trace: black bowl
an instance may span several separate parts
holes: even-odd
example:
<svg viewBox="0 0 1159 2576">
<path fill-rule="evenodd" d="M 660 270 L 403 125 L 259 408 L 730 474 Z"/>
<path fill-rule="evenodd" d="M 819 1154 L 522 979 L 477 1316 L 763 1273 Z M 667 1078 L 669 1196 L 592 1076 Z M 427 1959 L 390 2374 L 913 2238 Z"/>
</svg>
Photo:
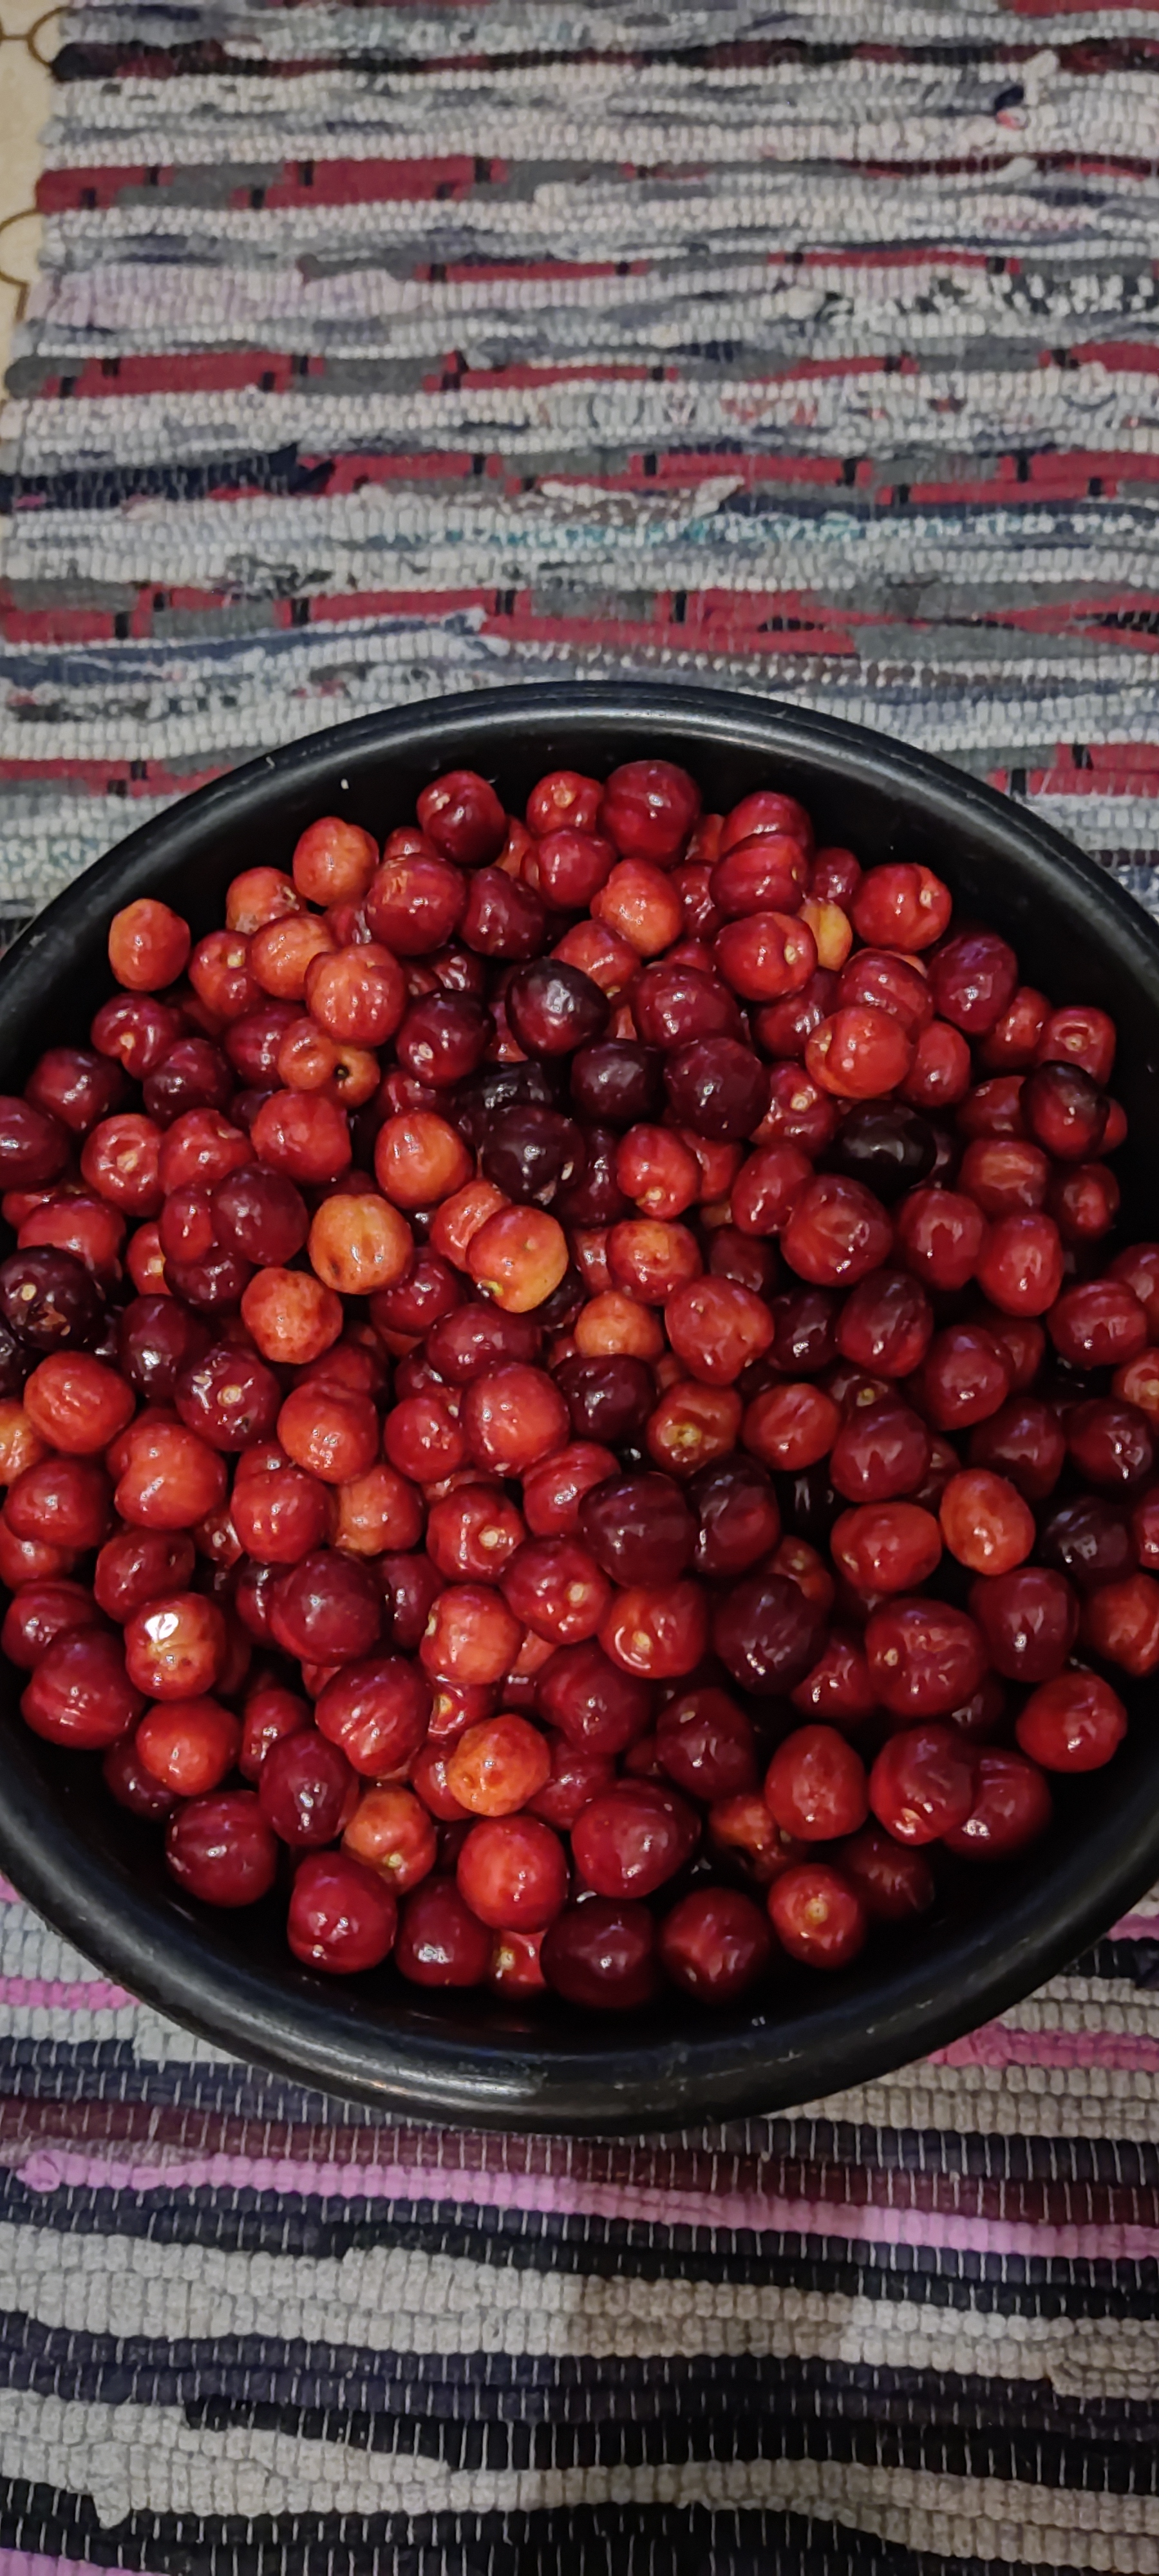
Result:
<svg viewBox="0 0 1159 2576">
<path fill-rule="evenodd" d="M 856 1967 L 830 1979 L 788 1972 L 752 2006 L 713 2016 L 676 1997 L 637 2017 L 581 2017 L 558 2007 L 516 2012 L 484 1993 L 422 2000 L 389 1970 L 348 1982 L 320 1980 L 292 1962 L 275 1901 L 240 1915 L 214 1914 L 182 1899 L 159 1867 L 156 1837 L 112 1804 L 92 1759 L 58 1753 L 27 1733 L 18 1715 L 18 1677 L 5 1670 L 0 1695 L 6 1790 L 0 1805 L 0 1864 L 47 1918 L 114 1979 L 227 2050 L 383 2110 L 484 2125 L 598 2131 L 690 2123 L 793 2105 L 880 2075 L 997 2014 L 1075 1956 L 1159 1876 L 1159 1747 L 1146 1686 L 1124 1692 L 1140 1721 L 1108 1770 L 1058 1786 L 1057 1821 L 1040 1849 L 1004 1869 L 966 1873 L 912 1942 L 875 1945 Z M 1098 868 L 1056 835 L 969 777 L 870 732 L 769 702 L 682 687 L 560 685 L 447 700 L 321 733 L 228 775 L 131 836 L 45 911 L 0 966 L 0 1089 L 17 1088 L 45 1043 L 80 1038 L 110 985 L 104 943 L 112 912 L 143 892 L 163 894 L 202 932 L 218 922 L 227 879 L 260 860 L 286 866 L 303 825 L 329 810 L 378 834 L 411 816 L 420 786 L 448 766 L 467 765 L 491 776 L 514 811 L 542 771 L 562 764 L 602 776 L 623 760 L 658 752 L 688 765 L 717 809 L 762 785 L 786 787 L 804 798 L 825 841 L 851 844 L 864 860 L 921 859 L 949 881 L 958 902 L 999 928 L 1017 948 L 1025 977 L 1060 1002 L 1083 999 L 1110 1009 L 1121 1033 L 1115 1086 L 1132 1128 L 1119 1164 L 1127 1235 L 1155 1234 L 1154 1140 L 1159 1124 L 1159 930 Z"/>
</svg>

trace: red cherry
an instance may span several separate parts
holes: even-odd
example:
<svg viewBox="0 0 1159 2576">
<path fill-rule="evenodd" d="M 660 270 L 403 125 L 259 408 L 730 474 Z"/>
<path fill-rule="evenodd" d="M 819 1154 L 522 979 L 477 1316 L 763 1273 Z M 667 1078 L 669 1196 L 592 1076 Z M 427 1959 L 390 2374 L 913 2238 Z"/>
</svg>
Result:
<svg viewBox="0 0 1159 2576">
<path fill-rule="evenodd" d="M 488 1972 L 492 1951 L 492 1935 L 470 1910 L 451 1878 L 429 1875 L 403 1901 L 394 1961 L 407 1981 L 424 1987 L 470 1987 L 481 1983 Z"/>
<path fill-rule="evenodd" d="M 708 1604 L 700 1584 L 685 1579 L 661 1590 L 635 1586 L 614 1594 L 599 1627 L 599 1641 L 609 1659 L 627 1671 L 650 1680 L 680 1678 L 694 1670 L 704 1654 L 708 1637 Z"/>
<path fill-rule="evenodd" d="M 587 2010 L 633 2010 L 651 2001 L 658 1985 L 655 1922 L 646 1905 L 594 1897 L 560 1914 L 544 1936 L 540 1962 L 548 1985 L 569 2002 Z"/>
<path fill-rule="evenodd" d="M 486 780 L 469 770 L 450 771 L 421 791 L 415 803 L 419 826 L 442 857 L 473 869 L 496 857 L 506 838 L 507 818 L 494 790 Z"/>
<path fill-rule="evenodd" d="M 1055 1347 L 1063 1359 L 1083 1367 L 1119 1367 L 1141 1354 L 1148 1339 L 1146 1315 L 1125 1280 L 1090 1280 L 1065 1289 L 1046 1315 L 1046 1326 Z"/>
<path fill-rule="evenodd" d="M 695 1890 L 680 1900 L 663 1921 L 659 1938 L 660 1960 L 670 1979 L 685 1993 L 706 2004 L 730 2003 L 764 1977 L 772 1960 L 774 1945 L 766 1916 L 752 1899 L 738 1890 L 711 1887 Z"/>
<path fill-rule="evenodd" d="M 1009 1393 L 1013 1369 L 1004 1345 L 982 1326 L 959 1323 L 934 1336 L 913 1390 L 927 1420 L 936 1429 L 954 1434 L 997 1413 Z"/>
<path fill-rule="evenodd" d="M 166 1863 L 172 1875 L 187 1893 L 214 1907 L 232 1909 L 257 1902 L 270 1891 L 276 1876 L 277 1844 L 252 1792 L 235 1790 L 191 1798 L 171 1816 L 166 1839 Z"/>
<path fill-rule="evenodd" d="M 121 1639 L 96 1626 L 60 1631 L 40 1657 L 21 1698 L 21 1713 L 33 1732 L 51 1742 L 81 1750 L 103 1750 L 128 1732 L 144 1706 L 143 1695 L 134 1687 L 126 1671 Z"/>
<path fill-rule="evenodd" d="M 783 1833 L 803 1842 L 826 1841 L 855 1832 L 867 1814 L 866 1774 L 859 1756 L 838 1729 L 823 1725 L 808 1725 L 795 1730 L 780 1745 L 765 1776 L 764 1796 L 771 1815 Z"/>
<path fill-rule="evenodd" d="M 970 1608 L 980 1627 L 994 1668 L 1008 1679 L 1033 1684 L 1052 1680 L 1061 1670 L 1073 1647 L 1078 1625 L 1078 1602 L 1064 1576 L 1054 1570 L 1023 1565 L 1005 1574 L 977 1579 L 970 1589 Z"/>
<path fill-rule="evenodd" d="M 922 1598 L 890 1602 L 871 1616 L 865 1631 L 865 1650 L 871 1677 L 881 1704 L 897 1717 L 907 1719 L 947 1716 L 979 1688 L 987 1671 L 986 1645 L 975 1621 L 949 1603 Z"/>
<path fill-rule="evenodd" d="M 624 1750 L 646 1731 L 650 1709 L 650 1691 L 646 1681 L 614 1664 L 594 1641 L 559 1649 L 551 1655 L 538 1678 L 537 1701 L 545 1721 L 561 1730 L 570 1742 L 589 1751 L 611 1756 Z"/>
<path fill-rule="evenodd" d="M 821 1611 L 794 1582 L 779 1573 L 757 1573 L 735 1587 L 719 1605 L 713 1624 L 713 1645 L 727 1669 L 742 1687 L 763 1698 L 790 1688 L 814 1666 L 824 1639 L 825 1622 Z"/>
<path fill-rule="evenodd" d="M 302 1660 L 338 1664 L 354 1663 L 374 1649 L 382 1623 L 381 1594 L 372 1571 L 362 1563 L 326 1548 L 305 1555 L 278 1578 L 272 1592 L 271 1623 L 275 1638 L 284 1651 Z"/>
<path fill-rule="evenodd" d="M 757 1774 L 752 1725 L 742 1710 L 722 1691 L 710 1687 L 676 1694 L 659 1714 L 656 1731 L 656 1756 L 661 1769 L 676 1787 L 692 1797 L 711 1802 L 755 1787 Z"/>
<path fill-rule="evenodd" d="M 1027 1076 L 1022 1088 L 1020 1108 L 1028 1133 L 1056 1160 L 1087 1162 L 1098 1153 L 1106 1132 L 1109 1104 L 1092 1076 L 1076 1063 L 1054 1061 L 1041 1064 Z"/>
<path fill-rule="evenodd" d="M 964 1823 L 945 1834 L 946 1847 L 963 1858 L 985 1862 L 1005 1860 L 1038 1839 L 1051 1822 L 1052 1804 L 1049 1788 L 1037 1763 L 1019 1752 L 997 1747 L 983 1747 L 978 1758 L 975 1804 Z"/>
<path fill-rule="evenodd" d="M 499 1816 L 474 1825 L 459 1851 L 456 1875 L 459 1892 L 479 1920 L 499 1930 L 543 1931 L 562 1909 L 567 1896 L 567 1867 L 562 1844 L 549 1825 L 532 1816 Z"/>
<path fill-rule="evenodd" d="M 768 1911 L 774 1930 L 786 1952 L 804 1965 L 836 1970 L 852 1962 L 864 1946 L 868 1928 L 865 1905 L 853 1882 L 838 1869 L 819 1861 L 792 1865 L 773 1882 L 768 1899 Z"/>
<path fill-rule="evenodd" d="M 1040 1213 L 1013 1213 L 1000 1216 L 993 1225 L 976 1271 L 978 1281 L 989 1300 L 1003 1312 L 1019 1316 L 1044 1314 L 1058 1299 L 1064 1276 L 1063 1248 L 1057 1227 L 1051 1217 Z"/>
<path fill-rule="evenodd" d="M 1159 1583 L 1139 1571 L 1118 1582 L 1103 1584 L 1084 1606 L 1082 1617 L 1082 1641 L 1094 1652 L 1120 1665 L 1131 1677 L 1146 1677 L 1159 1663 Z"/>
<path fill-rule="evenodd" d="M 102 1625 L 100 1608 L 83 1584 L 60 1578 L 29 1582 L 18 1587 L 9 1603 L 0 1632 L 0 1652 L 20 1670 L 33 1672 L 56 1637 L 77 1629 Z"/>
<path fill-rule="evenodd" d="M 870 869 L 862 878 L 852 897 L 851 910 L 858 936 L 868 944 L 911 952 L 923 950 L 943 937 L 951 917 L 951 896 L 945 885 L 927 868 L 914 864 L 884 863 Z"/>
<path fill-rule="evenodd" d="M 1029 1555 L 1036 1539 L 1034 1518 L 1017 1487 L 1007 1479 L 978 1467 L 951 1476 L 943 1491 L 939 1507 L 940 1526 L 947 1545 L 954 1557 L 977 1573 L 998 1575 L 1008 1573 Z"/>
<path fill-rule="evenodd" d="M 256 1783 L 268 1753 L 287 1737 L 310 1725 L 311 1714 L 308 1702 L 280 1684 L 265 1683 L 252 1690 L 245 1701 L 238 1766 L 245 1780 Z"/>
<path fill-rule="evenodd" d="M 212 1690 L 224 1671 L 227 1651 L 226 1622 L 217 1604 L 196 1592 L 169 1592 L 151 1598 L 133 1612 L 124 1629 L 126 1669 L 133 1684 L 149 1698 L 178 1700 L 199 1697 Z"/>
<path fill-rule="evenodd" d="M 175 1793 L 156 1780 L 141 1761 L 131 1736 L 121 1736 L 106 1750 L 101 1767 L 103 1781 L 117 1804 L 136 1816 L 155 1822 L 166 1821 L 181 1805 L 190 1811 L 198 1802 L 181 1801 Z"/>
<path fill-rule="evenodd" d="M 701 809 L 700 791 L 691 777 L 675 765 L 662 760 L 648 759 L 633 761 L 613 771 L 605 786 L 600 813 L 601 826 L 625 858 L 646 860 L 666 867 L 681 853 Z"/>
<path fill-rule="evenodd" d="M 649 1896 L 686 1862 L 699 1839 L 699 1825 L 692 1810 L 676 1792 L 641 1781 L 624 1781 L 591 1802 L 578 1819 L 572 1835 L 573 1854 L 586 1882 L 605 1898 L 637 1898 Z"/>
<path fill-rule="evenodd" d="M 789 1696 L 795 1708 L 829 1725 L 852 1729 L 873 1712 L 878 1702 L 862 1646 L 854 1632 L 832 1628 L 818 1662 L 792 1690 Z"/>
<path fill-rule="evenodd" d="M 298 1867 L 287 1916 L 286 1937 L 294 1956 L 304 1964 L 331 1974 L 356 1975 L 380 1964 L 393 1946 L 398 1916 L 397 1903 L 393 1892 L 376 1873 L 342 1852 L 311 1853 Z"/>
<path fill-rule="evenodd" d="M 906 1728 L 891 1736 L 878 1754 L 869 1778 L 868 1797 L 873 1813 L 893 1838 L 910 1846 L 931 1843 L 966 1822 L 975 1802 L 977 1767 L 971 1748 L 952 1726 L 934 1722 Z"/>
<path fill-rule="evenodd" d="M 1121 1700 L 1106 1681 L 1087 1670 L 1063 1672 L 1031 1693 L 1016 1722 L 1017 1742 L 1025 1755 L 1048 1771 L 1082 1772 L 1099 1768 L 1110 1760 L 1127 1731 L 1127 1713 Z"/>
<path fill-rule="evenodd" d="M 850 1409 L 831 1447 L 829 1474 L 836 1492 L 853 1504 L 876 1504 L 917 1492 L 929 1467 L 932 1451 L 931 1437 L 921 1417 L 911 1408 L 888 1396 Z"/>
<path fill-rule="evenodd" d="M 296 1850 L 332 1843 L 350 1822 L 358 1801 L 357 1777 L 340 1749 L 313 1728 L 296 1728 L 270 1747 L 260 1767 L 257 1792 L 262 1813 L 277 1836 Z"/>
<path fill-rule="evenodd" d="M 912 1502 L 895 1501 L 867 1504 L 840 1515 L 831 1532 L 830 1544 L 835 1563 L 858 1589 L 868 1595 L 906 1593 L 927 1579 L 939 1563 L 942 1551 L 940 1528 L 933 1515 Z"/>
<path fill-rule="evenodd" d="M 840 1846 L 839 1865 L 844 1875 L 852 1881 L 871 1920 L 889 1923 L 908 1923 L 931 1909 L 936 1891 L 931 1867 L 919 1848 L 900 1844 L 873 1822 Z"/>
<path fill-rule="evenodd" d="M 982 929 L 967 931 L 944 943 L 931 963 L 930 981 L 938 1014 L 972 1037 L 984 1037 L 1008 1009 L 1017 986 L 1018 970 L 1014 953 L 994 932 Z"/>
<path fill-rule="evenodd" d="M 240 1747 L 241 1728 L 232 1713 L 213 1698 L 199 1697 L 156 1704 L 143 1716 L 136 1735 L 136 1749 L 146 1769 L 166 1787 L 186 1797 L 195 1797 L 216 1788 L 234 1766 Z"/>
<path fill-rule="evenodd" d="M 892 1242 L 892 1226 L 878 1200 L 860 1182 L 840 1176 L 820 1176 L 808 1184 L 796 1201 L 781 1238 L 784 1256 L 796 1274 L 816 1286 L 852 1286 L 886 1261 Z"/>
<path fill-rule="evenodd" d="M 1066 1440 L 1056 1413 L 1045 1401 L 1030 1394 L 1009 1399 L 997 1412 L 971 1429 L 969 1440 L 969 1465 L 997 1470 L 1012 1483 L 1028 1503 L 1041 1502 L 1053 1491 L 1065 1462 Z"/>
</svg>

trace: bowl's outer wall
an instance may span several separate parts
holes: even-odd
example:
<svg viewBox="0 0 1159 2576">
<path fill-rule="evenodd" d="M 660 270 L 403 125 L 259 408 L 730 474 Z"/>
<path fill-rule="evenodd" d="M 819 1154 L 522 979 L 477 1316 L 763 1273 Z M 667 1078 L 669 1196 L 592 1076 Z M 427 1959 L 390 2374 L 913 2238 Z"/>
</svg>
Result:
<svg viewBox="0 0 1159 2576">
<path fill-rule="evenodd" d="M 1111 1770 L 1062 1787 L 1059 1820 L 1041 1856 L 970 1882 L 966 1895 L 913 1946 L 872 1956 L 836 1980 L 791 1979 L 772 2008 L 701 2019 L 675 2001 L 631 2022 L 523 2017 L 478 1994 L 422 2003 L 389 1976 L 343 1984 L 312 1978 L 290 1960 L 275 1905 L 228 1917 L 187 1906 L 162 1874 L 154 1839 L 100 1791 L 95 1762 L 54 1753 L 20 1723 L 17 1676 L 0 1673 L 6 1793 L 0 1806 L 0 1865 L 65 1936 L 142 1998 L 235 2053 L 385 2110 L 483 2124 L 593 2131 L 681 2124 L 808 2101 L 912 2059 L 1008 2005 L 1077 1953 L 1159 1875 L 1159 1755 L 1149 1688 L 1129 1692 L 1138 1720 Z M 692 689 L 564 686 L 446 700 L 317 735 L 216 782 L 133 835 L 50 907 L 0 965 L 0 1087 L 16 1089 L 46 1042 L 80 1039 L 110 982 L 104 946 L 112 912 L 145 891 L 165 896 L 202 932 L 219 921 L 225 884 L 243 866 L 288 864 L 299 831 L 324 811 L 359 821 L 379 838 L 410 815 L 420 786 L 452 765 L 483 770 L 516 812 L 543 771 L 561 765 L 604 776 L 622 760 L 657 753 L 688 765 L 718 810 L 756 786 L 787 787 L 808 803 L 822 840 L 852 845 L 862 859 L 921 858 L 951 883 L 958 905 L 1002 929 L 1018 950 L 1024 976 L 1059 1001 L 1085 999 L 1110 1009 L 1121 1032 L 1116 1088 L 1131 1118 L 1131 1140 L 1118 1165 L 1133 1236 L 1157 1233 L 1154 1170 L 1159 1117 L 1159 932 L 1125 895 L 1066 843 L 963 775 L 869 733 L 772 703 Z"/>
</svg>

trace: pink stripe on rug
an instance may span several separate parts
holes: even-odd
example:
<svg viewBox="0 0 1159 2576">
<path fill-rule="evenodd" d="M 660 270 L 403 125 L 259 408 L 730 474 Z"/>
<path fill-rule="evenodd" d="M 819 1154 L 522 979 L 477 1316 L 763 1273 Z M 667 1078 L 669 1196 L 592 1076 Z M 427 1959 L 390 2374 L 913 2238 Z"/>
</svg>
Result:
<svg viewBox="0 0 1159 2576">
<path fill-rule="evenodd" d="M 473 2206 L 633 2221 L 884 2244 L 914 2243 L 936 2248 L 1089 2259 L 1155 2259 L 1159 2254 L 1159 2229 L 1137 2224 L 1057 2225 L 901 2207 L 826 2202 L 757 2191 L 697 2191 L 577 2182 L 570 2177 L 495 2172 L 453 2177 L 458 2189 L 439 2191 L 435 2174 L 426 2193 L 416 2194 L 414 2170 L 396 2165 L 367 2169 L 222 2155 L 163 2165 L 120 2165 L 78 2153 L 43 2150 L 17 2169 L 27 2188 L 46 2192 L 66 2187 L 102 2190 L 232 2190 L 325 2198 L 429 2200 L 442 2206 Z"/>
<path fill-rule="evenodd" d="M 1112 1927 L 1109 1938 L 1159 1938 L 1159 1913 L 1140 1911 L 1125 1916 Z"/>
<path fill-rule="evenodd" d="M 136 1999 L 117 1985 L 101 1979 L 57 1980 L 14 1976 L 0 1979 L 0 2005 L 53 2008 L 69 2010 L 137 2009 Z"/>
<path fill-rule="evenodd" d="M 0 2576 L 94 2576 L 93 2562 L 78 2562 L 37 2552 L 26 2551 L 15 2548 L 0 2548 Z M 101 2561 L 100 2576 L 106 2575 Z"/>
<path fill-rule="evenodd" d="M 993 2023 L 929 2054 L 928 2063 L 999 2068 L 1018 2066 L 1099 2068 L 1121 2071 L 1159 2072 L 1159 2036 L 1094 2030 L 1035 2032 Z"/>
</svg>

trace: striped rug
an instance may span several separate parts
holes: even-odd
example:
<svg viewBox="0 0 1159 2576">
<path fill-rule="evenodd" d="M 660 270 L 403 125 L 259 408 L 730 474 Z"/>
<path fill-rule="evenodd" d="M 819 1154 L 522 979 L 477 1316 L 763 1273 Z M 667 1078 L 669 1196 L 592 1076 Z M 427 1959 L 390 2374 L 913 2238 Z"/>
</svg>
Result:
<svg viewBox="0 0 1159 2576">
<path fill-rule="evenodd" d="M 1156 908 L 1159 404 L 1159 12 L 1021 0 L 714 0 L 477 0 L 331 5 L 92 0 L 66 18 L 44 180 L 45 266 L 18 340 L 1 434 L 0 919 L 16 924 L 133 823 L 249 753 L 382 704 L 572 671 L 714 678 L 847 714 L 945 754 L 1061 824 Z M 664 2141 L 567 2143 L 400 2129 L 220 2059 L 109 1986 L 10 1895 L 0 1910 L 0 2576 L 61 2576 L 84 2565 L 201 2576 L 1016 2576 L 1040 2568 L 1159 2576 L 1159 1892 L 1094 1953 L 1000 2023 L 887 2081 L 782 2119 Z"/>
<path fill-rule="evenodd" d="M 64 2576 L 78 2564 L 204 2576 L 528 2576 L 541 2570 L 636 2576 L 1022 2576 L 1027 2569 L 1159 2569 L 1159 2139 L 1159 1892 L 1092 1955 L 999 2023 L 894 2077 L 781 2118 L 663 2140 L 579 2142 L 402 2128 L 227 2061 L 138 2006 L 68 1951 L 10 1894 L 0 1911 L 0 2446 L 3 2576 Z"/>
</svg>

